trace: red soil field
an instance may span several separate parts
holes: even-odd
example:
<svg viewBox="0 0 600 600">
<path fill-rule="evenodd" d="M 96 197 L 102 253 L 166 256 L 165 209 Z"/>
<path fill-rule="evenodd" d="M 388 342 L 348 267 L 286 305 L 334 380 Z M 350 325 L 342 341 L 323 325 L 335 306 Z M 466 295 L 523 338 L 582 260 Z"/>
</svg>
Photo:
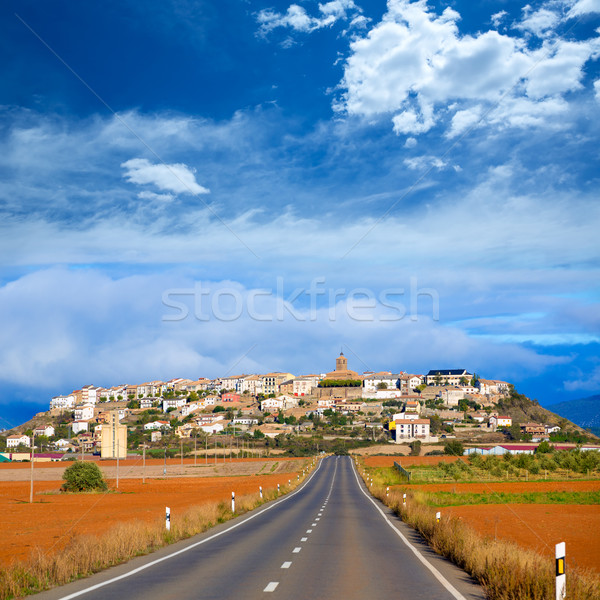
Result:
<svg viewBox="0 0 600 600">
<path fill-rule="evenodd" d="M 3 543 L 0 547 L 0 560 L 4 564 L 27 558 L 32 549 L 37 546 L 48 552 L 56 552 L 66 544 L 72 536 L 83 534 L 101 534 L 117 522 L 141 520 L 148 522 L 164 519 L 165 506 L 169 506 L 173 517 L 191 507 L 214 501 L 230 502 L 232 490 L 239 496 L 258 492 L 260 485 L 265 490 L 287 484 L 289 479 L 294 479 L 305 461 L 294 459 L 298 462 L 286 467 L 285 472 L 255 475 L 245 473 L 241 476 L 221 477 L 170 477 L 166 479 L 146 479 L 145 485 L 140 478 L 120 479 L 119 492 L 84 494 L 57 494 L 61 484 L 60 480 L 65 464 L 60 464 L 53 481 L 36 480 L 34 488 L 34 502 L 29 504 L 29 481 L 0 481 L 0 529 Z M 261 462 L 254 459 L 257 472 L 262 468 Z M 109 486 L 114 489 L 114 480 L 109 480 Z M 103 469 L 108 465 L 104 460 L 101 464 Z M 246 465 L 239 465 L 246 471 Z M 173 464 L 180 462 L 174 459 Z"/>
<path fill-rule="evenodd" d="M 505 504 L 503 505 L 488 505 L 449 507 L 442 510 L 442 514 L 459 517 L 477 531 L 492 538 L 497 537 L 509 540 L 554 560 L 555 544 L 566 541 L 566 552 L 567 568 L 575 566 L 591 569 L 600 573 L 600 505 L 571 505 Z"/>
</svg>

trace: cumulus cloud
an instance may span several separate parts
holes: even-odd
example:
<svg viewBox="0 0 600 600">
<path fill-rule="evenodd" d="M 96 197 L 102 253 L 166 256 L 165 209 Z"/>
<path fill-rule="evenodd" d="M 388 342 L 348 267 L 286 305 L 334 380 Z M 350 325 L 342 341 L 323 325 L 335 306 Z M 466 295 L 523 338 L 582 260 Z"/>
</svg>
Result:
<svg viewBox="0 0 600 600">
<path fill-rule="evenodd" d="M 526 107 L 532 119 L 520 118 L 511 120 L 512 126 L 528 127 L 541 121 L 549 105 L 544 103 L 552 100 L 556 106 L 562 102 L 566 93 L 581 88 L 585 64 L 600 54 L 600 37 L 576 42 L 554 37 L 552 43 L 546 42 L 539 48 L 530 49 L 522 38 L 505 35 L 493 30 L 463 36 L 459 31 L 460 14 L 448 7 L 439 15 L 434 13 L 425 1 L 388 0 L 387 13 L 366 35 L 351 42 L 341 87 L 343 93 L 333 107 L 348 114 L 369 118 L 392 113 L 393 130 L 398 134 L 417 135 L 426 133 L 450 116 L 450 138 L 474 115 L 467 112 L 472 104 L 490 108 L 497 106 L 504 112 L 509 105 L 517 106 L 523 111 Z M 546 8 L 533 12 L 529 9 L 520 25 L 521 29 L 544 36 L 558 24 L 558 16 Z M 516 104 L 517 99 L 528 101 Z"/>
<path fill-rule="evenodd" d="M 583 15 L 593 13 L 600 13 L 600 0 L 577 0 L 570 10 L 567 16 L 570 18 L 574 18 Z"/>
<path fill-rule="evenodd" d="M 523 9 L 523 20 L 515 25 L 516 29 L 529 32 L 539 37 L 544 37 L 553 31 L 560 20 L 560 16 L 555 12 L 546 8 L 541 8 L 535 11 L 533 11 L 530 5 L 526 5 Z"/>
<path fill-rule="evenodd" d="M 135 158 L 124 162 L 120 165 L 127 171 L 122 175 L 129 181 L 141 185 L 151 184 L 161 190 L 175 193 L 176 194 L 207 194 L 211 191 L 197 183 L 194 171 L 184 164 L 152 164 L 149 160 L 140 158 Z"/>
<path fill-rule="evenodd" d="M 319 16 L 310 16 L 304 7 L 297 4 L 291 4 L 285 13 L 279 13 L 269 9 L 261 10 L 256 17 L 260 26 L 259 31 L 264 35 L 277 28 L 289 28 L 295 31 L 310 33 L 316 30 L 331 26 L 338 21 L 351 19 L 351 26 L 364 26 L 366 20 L 361 14 L 361 9 L 351 0 L 334 0 L 319 5 Z"/>
</svg>

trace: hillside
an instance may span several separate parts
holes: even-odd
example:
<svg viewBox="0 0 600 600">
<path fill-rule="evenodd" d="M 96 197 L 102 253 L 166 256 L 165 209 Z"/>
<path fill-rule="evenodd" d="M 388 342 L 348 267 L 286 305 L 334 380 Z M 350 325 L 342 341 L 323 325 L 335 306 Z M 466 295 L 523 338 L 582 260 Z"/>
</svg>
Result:
<svg viewBox="0 0 600 600">
<path fill-rule="evenodd" d="M 581 427 L 587 429 L 591 429 L 596 433 L 600 433 L 600 395 L 596 395 L 588 397 L 562 402 L 550 405 L 548 409 L 563 417 L 567 418 Z"/>
<path fill-rule="evenodd" d="M 510 396 L 501 400 L 497 405 L 497 409 L 510 415 L 515 423 L 520 423 L 533 422 L 548 425 L 559 425 L 565 433 L 570 432 L 576 432 L 590 434 L 579 424 L 574 421 L 571 414 L 566 411 L 563 415 L 549 409 L 557 406 L 556 404 L 548 408 L 544 408 L 524 395 L 519 393 L 513 389 Z"/>
</svg>

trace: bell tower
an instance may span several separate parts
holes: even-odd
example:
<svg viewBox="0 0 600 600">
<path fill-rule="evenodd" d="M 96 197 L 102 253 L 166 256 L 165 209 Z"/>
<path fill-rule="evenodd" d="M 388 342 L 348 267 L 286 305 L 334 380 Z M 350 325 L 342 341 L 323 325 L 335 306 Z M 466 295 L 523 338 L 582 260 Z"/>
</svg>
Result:
<svg viewBox="0 0 600 600">
<path fill-rule="evenodd" d="M 347 371 L 348 369 L 348 362 L 346 357 L 344 355 L 342 350 L 339 357 L 336 360 L 336 371 Z"/>
</svg>

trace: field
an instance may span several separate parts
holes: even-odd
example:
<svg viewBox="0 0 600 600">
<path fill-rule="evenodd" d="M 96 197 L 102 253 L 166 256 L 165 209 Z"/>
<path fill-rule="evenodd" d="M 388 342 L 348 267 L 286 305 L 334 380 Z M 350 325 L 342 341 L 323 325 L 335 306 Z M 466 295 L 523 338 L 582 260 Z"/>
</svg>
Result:
<svg viewBox="0 0 600 600">
<path fill-rule="evenodd" d="M 0 549 L 0 560 L 5 564 L 28 557 L 33 548 L 38 547 L 51 554 L 60 550 L 75 536 L 83 534 L 101 534 L 116 523 L 138 521 L 150 522 L 164 520 L 165 506 L 170 506 L 173 517 L 192 506 L 215 501 L 230 502 L 232 490 L 238 495 L 257 493 L 260 485 L 265 491 L 285 484 L 301 472 L 305 459 L 246 459 L 207 465 L 199 462 L 195 468 L 192 460 L 186 460 L 182 469 L 180 460 L 168 460 L 166 478 L 162 477 L 164 465 L 162 460 L 146 461 L 146 484 L 142 483 L 142 469 L 139 461 L 120 461 L 119 489 L 116 491 L 116 463 L 105 461 L 99 463 L 107 477 L 111 491 L 103 494 L 59 494 L 62 472 L 68 464 L 58 463 L 35 465 L 34 502 L 29 505 L 29 465 L 0 465 L 0 527 L 3 543 Z"/>
<path fill-rule="evenodd" d="M 476 531 L 492 539 L 506 539 L 548 558 L 554 557 L 554 544 L 565 541 L 567 549 L 567 559 L 570 565 L 588 568 L 600 573 L 600 480 L 583 478 L 554 481 L 482 481 L 406 484 L 393 467 L 393 463 L 398 462 L 405 467 L 433 469 L 436 464 L 447 465 L 463 459 L 452 457 L 418 457 L 373 456 L 364 458 L 364 465 L 379 485 L 387 485 L 415 495 L 415 500 L 436 507 L 445 516 L 457 517 Z M 436 476 L 443 476 L 443 471 Z"/>
</svg>

